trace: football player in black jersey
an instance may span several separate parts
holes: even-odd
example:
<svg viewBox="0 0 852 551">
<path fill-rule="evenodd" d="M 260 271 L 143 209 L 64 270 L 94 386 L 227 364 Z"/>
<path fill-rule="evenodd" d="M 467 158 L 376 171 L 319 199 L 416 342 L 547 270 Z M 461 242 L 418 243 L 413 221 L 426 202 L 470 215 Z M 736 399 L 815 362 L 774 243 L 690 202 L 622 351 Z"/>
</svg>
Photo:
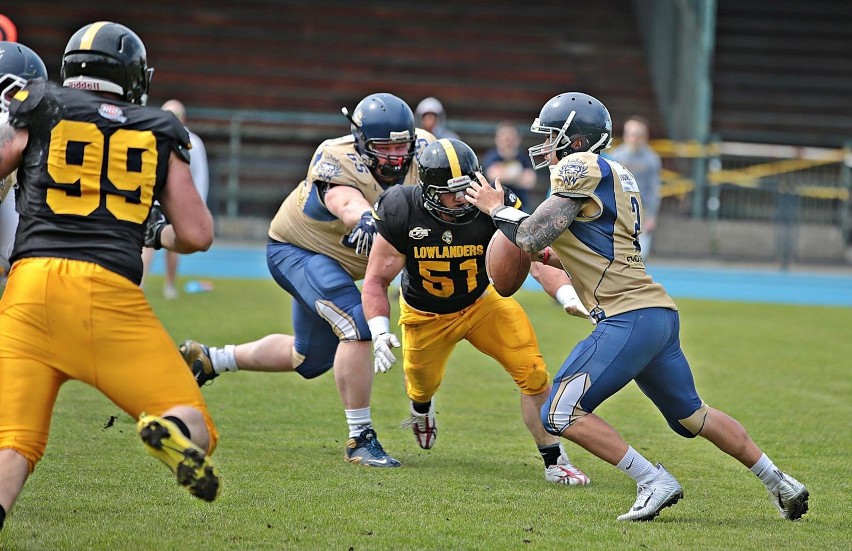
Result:
<svg viewBox="0 0 852 551">
<path fill-rule="evenodd" d="M 405 388 L 411 402 L 408 422 L 421 448 L 428 449 L 434 445 L 437 435 L 434 398 L 443 378 L 450 354 L 459 341 L 466 340 L 479 350 L 496 359 L 512 377 L 520 389 L 522 416 L 545 461 L 545 477 L 548 481 L 572 485 L 587 485 L 589 478 L 571 464 L 557 437 L 548 434 L 541 423 L 539 411 L 551 388 L 550 379 L 529 319 L 515 299 L 500 296 L 490 284 L 485 267 L 485 251 L 496 229 L 491 219 L 483 215 L 464 199 L 464 192 L 480 169 L 476 155 L 467 144 L 455 139 L 440 139 L 425 148 L 419 159 L 419 186 L 392 187 L 380 196 L 375 206 L 377 234 L 369 259 L 362 291 L 363 305 L 373 339 L 375 371 L 386 372 L 396 360 L 390 349 L 400 345 L 389 326 L 390 307 L 387 294 L 390 283 L 402 271 L 399 324 L 402 330 Z M 520 203 L 512 192 L 506 191 L 505 202 L 514 206 Z"/>
<path fill-rule="evenodd" d="M 190 137 L 172 113 L 143 107 L 151 75 L 143 43 L 128 27 L 110 22 L 96 22 L 83 27 L 71 37 L 62 59 L 62 86 L 40 79 L 30 81 L 11 98 L 8 124 L 0 128 L 0 178 L 17 169 L 16 201 L 20 215 L 7 286 L 0 307 L 0 524 L 14 503 L 27 478 L 45 452 L 52 410 L 60 387 L 68 380 L 79 380 L 97 388 L 132 417 L 146 449 L 171 468 L 179 483 L 200 499 L 211 501 L 219 494 L 219 474 L 208 457 L 219 439 L 203 398 L 174 343 L 153 312 L 139 286 L 142 271 L 141 250 L 144 243 L 185 253 L 208 249 L 213 239 L 212 218 L 194 186 L 187 162 Z M 158 200 L 171 221 L 170 225 L 155 217 L 147 224 L 153 201 Z"/>
</svg>

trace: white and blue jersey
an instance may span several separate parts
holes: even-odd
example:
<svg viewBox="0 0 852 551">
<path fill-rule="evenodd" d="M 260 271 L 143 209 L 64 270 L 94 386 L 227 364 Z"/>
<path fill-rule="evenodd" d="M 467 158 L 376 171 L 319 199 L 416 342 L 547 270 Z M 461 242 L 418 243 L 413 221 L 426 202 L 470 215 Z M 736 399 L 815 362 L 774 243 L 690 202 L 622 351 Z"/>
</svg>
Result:
<svg viewBox="0 0 852 551">
<path fill-rule="evenodd" d="M 559 434 L 573 421 L 594 410 L 597 406 L 632 380 L 651 398 L 675 431 L 684 436 L 694 436 L 681 422 L 701 407 L 689 366 L 680 346 L 678 309 L 668 293 L 646 273 L 638 241 L 641 230 L 642 211 L 640 194 L 633 175 L 619 164 L 592 153 L 584 152 L 570 155 L 561 160 L 551 171 L 551 190 L 553 195 L 587 200 L 576 218 L 552 245 L 570 276 L 580 297 L 598 323 L 592 334 L 574 348 L 555 378 L 550 398 L 542 409 L 542 419 L 548 432 Z"/>
</svg>

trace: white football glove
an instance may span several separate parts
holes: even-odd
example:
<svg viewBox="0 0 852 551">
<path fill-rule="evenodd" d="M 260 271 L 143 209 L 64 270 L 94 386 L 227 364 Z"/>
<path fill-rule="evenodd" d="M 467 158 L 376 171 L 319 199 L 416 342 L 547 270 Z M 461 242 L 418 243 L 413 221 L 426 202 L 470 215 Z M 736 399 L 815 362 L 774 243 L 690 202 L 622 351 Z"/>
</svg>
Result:
<svg viewBox="0 0 852 551">
<path fill-rule="evenodd" d="M 374 363 L 374 369 L 376 373 L 380 372 L 385 373 L 395 364 L 397 360 L 392 351 L 392 348 L 400 347 L 400 344 L 395 334 L 386 332 L 377 335 L 373 335 Z"/>
<path fill-rule="evenodd" d="M 563 306 L 566 313 L 573 316 L 588 319 L 594 326 L 597 322 L 590 317 L 590 313 L 584 305 L 577 294 L 573 286 L 569 285 L 564 285 L 558 289 L 555 299 Z"/>
</svg>

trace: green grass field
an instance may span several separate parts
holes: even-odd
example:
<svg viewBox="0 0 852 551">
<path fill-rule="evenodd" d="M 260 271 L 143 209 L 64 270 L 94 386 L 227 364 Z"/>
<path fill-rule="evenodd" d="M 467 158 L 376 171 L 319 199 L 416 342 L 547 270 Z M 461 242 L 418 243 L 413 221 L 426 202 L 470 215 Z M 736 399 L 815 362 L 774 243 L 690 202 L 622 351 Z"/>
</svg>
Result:
<svg viewBox="0 0 852 551">
<path fill-rule="evenodd" d="M 494 362 L 463 342 L 455 352 L 436 402 L 440 431 L 437 446 L 428 452 L 418 448 L 410 431 L 397 428 L 408 412 L 400 365 L 375 380 L 372 417 L 384 447 L 405 464 L 401 469 L 366 469 L 342 461 L 347 427 L 331 373 L 309 382 L 293 374 L 236 373 L 224 375 L 203 390 L 222 436 L 215 458 L 223 474 L 223 495 L 211 504 L 196 500 L 177 486 L 165 468 L 145 453 L 134 432 L 134 421 L 96 392 L 76 382 L 65 385 L 56 406 L 49 448 L 0 534 L 0 549 L 104 549 L 173 550 L 184 549 L 688 549 L 852 549 L 852 510 L 850 470 L 852 398 L 849 369 L 852 352 L 852 308 L 820 308 L 681 300 L 683 344 L 704 400 L 738 418 L 775 462 L 810 487 L 810 512 L 798 523 L 782 521 L 760 482 L 743 467 L 702 439 L 687 441 L 672 433 L 653 406 L 632 384 L 597 410 L 650 460 L 662 462 L 683 484 L 686 498 L 651 523 L 625 524 L 615 520 L 635 499 L 635 483 L 619 471 L 568 443 L 571 459 L 593 479 L 587 488 L 557 487 L 544 481 L 541 459 L 519 416 L 519 394 L 508 375 Z M 214 279 L 215 291 L 166 302 L 160 299 L 161 279 L 151 278 L 152 304 L 177 342 L 189 336 L 211 344 L 235 343 L 290 329 L 289 298 L 271 282 Z M 574 344 L 591 330 L 591 325 L 566 315 L 543 293 L 522 292 L 518 295 L 535 326 L 552 375 Z"/>
</svg>

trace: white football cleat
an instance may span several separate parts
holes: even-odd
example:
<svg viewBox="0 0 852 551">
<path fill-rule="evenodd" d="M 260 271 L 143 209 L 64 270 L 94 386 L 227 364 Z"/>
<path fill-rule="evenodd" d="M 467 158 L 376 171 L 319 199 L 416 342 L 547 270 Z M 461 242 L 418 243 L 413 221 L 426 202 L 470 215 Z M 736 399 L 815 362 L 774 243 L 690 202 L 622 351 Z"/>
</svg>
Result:
<svg viewBox="0 0 852 551">
<path fill-rule="evenodd" d="M 659 462 L 656 467 L 660 470 L 656 476 L 648 485 L 638 485 L 636 501 L 629 511 L 616 518 L 621 521 L 641 521 L 652 520 L 659 514 L 661 510 L 674 504 L 683 497 L 683 491 L 681 486 L 677 481 Z"/>
<path fill-rule="evenodd" d="M 590 484 L 590 480 L 588 476 L 571 464 L 568 457 L 563 452 L 557 460 L 557 464 L 546 467 L 544 476 L 546 481 L 554 483 L 575 486 L 585 486 Z"/>
<path fill-rule="evenodd" d="M 809 493 L 804 485 L 788 475 L 780 472 L 781 478 L 775 489 L 769 492 L 770 500 L 776 505 L 782 518 L 793 521 L 798 519 L 808 511 L 808 505 Z"/>
<path fill-rule="evenodd" d="M 437 436 L 437 429 L 435 417 L 434 399 L 430 404 L 429 412 L 423 415 L 415 410 L 412 402 L 410 406 L 410 417 L 401 423 L 401 428 L 411 428 L 418 444 L 423 449 L 430 449 L 434 446 Z"/>
</svg>

